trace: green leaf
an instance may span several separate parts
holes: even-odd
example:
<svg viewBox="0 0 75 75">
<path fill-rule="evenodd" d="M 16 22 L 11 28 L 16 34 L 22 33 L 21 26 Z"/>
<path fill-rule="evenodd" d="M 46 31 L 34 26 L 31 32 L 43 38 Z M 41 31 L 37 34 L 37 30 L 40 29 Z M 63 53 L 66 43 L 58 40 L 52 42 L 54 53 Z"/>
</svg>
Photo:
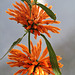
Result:
<svg viewBox="0 0 75 75">
<path fill-rule="evenodd" d="M 24 2 L 26 0 L 20 0 Z"/>
<path fill-rule="evenodd" d="M 32 2 L 29 0 L 20 0 L 24 2 L 25 1 L 28 3 Z"/>
<path fill-rule="evenodd" d="M 31 1 L 30 0 L 20 0 L 24 2 L 25 1 L 28 3 L 29 7 L 31 7 Z"/>
<path fill-rule="evenodd" d="M 34 0 L 35 4 L 37 3 L 37 0 Z"/>
<path fill-rule="evenodd" d="M 56 16 L 55 15 L 52 11 L 53 10 L 51 10 L 42 4 L 40 3 L 36 4 L 41 7 L 53 20 L 56 20 Z"/>
<path fill-rule="evenodd" d="M 55 74 L 56 75 L 61 75 L 60 69 L 59 69 L 57 61 L 56 55 L 50 43 L 47 39 L 42 33 L 41 35 L 45 40 L 47 47 L 49 52 L 50 60 L 53 70 Z"/>
<path fill-rule="evenodd" d="M 10 50 L 11 52 L 11 49 L 19 43 L 20 43 L 23 38 L 27 33 L 27 32 L 20 38 L 19 38 L 14 42 L 13 43 L 9 49 L 2 58 L 0 58 L 1 61 L 9 52 Z"/>
</svg>

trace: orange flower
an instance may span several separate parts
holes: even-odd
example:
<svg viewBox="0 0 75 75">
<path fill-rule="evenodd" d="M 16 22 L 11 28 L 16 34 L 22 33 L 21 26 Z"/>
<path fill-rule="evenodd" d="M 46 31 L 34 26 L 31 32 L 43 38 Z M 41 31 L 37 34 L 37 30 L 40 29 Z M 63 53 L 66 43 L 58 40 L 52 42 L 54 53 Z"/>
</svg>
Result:
<svg viewBox="0 0 75 75">
<path fill-rule="evenodd" d="M 59 24 L 61 22 L 52 20 L 48 20 L 46 19 L 51 17 L 47 15 L 47 14 L 43 9 L 39 10 L 40 8 L 40 7 L 36 5 L 32 5 L 31 14 L 30 13 L 30 9 L 27 3 L 24 1 L 24 4 L 20 2 L 21 3 L 15 2 L 17 4 L 11 4 L 17 9 L 11 10 L 13 9 L 7 9 L 9 10 L 5 12 L 7 13 L 12 16 L 14 16 L 8 19 L 17 21 L 17 23 L 21 23 L 25 29 L 30 30 L 30 32 L 34 34 L 35 35 L 35 39 L 38 37 L 36 36 L 41 34 L 39 33 L 44 33 L 48 35 L 48 37 L 50 37 L 51 39 L 50 33 L 49 35 L 48 30 L 54 33 L 58 33 L 59 34 L 58 30 L 61 30 L 57 27 L 55 27 L 47 24 L 54 24 L 52 23 L 57 24 Z M 49 6 L 49 9 L 53 8 L 51 7 L 53 6 Z M 47 3 L 44 5 L 47 6 Z"/>
<path fill-rule="evenodd" d="M 52 75 L 56 75 L 53 73 L 53 69 L 52 69 L 49 56 L 48 57 L 44 57 L 47 55 L 48 51 L 47 47 L 45 48 L 40 58 L 39 58 L 41 51 L 41 45 L 42 43 L 41 38 L 40 40 L 37 44 L 37 47 L 35 44 L 34 47 L 31 41 L 30 44 L 31 42 L 31 46 L 32 50 L 31 48 L 31 53 L 30 55 L 28 48 L 24 45 L 22 44 L 18 44 L 16 45 L 22 48 L 22 51 L 21 51 L 17 49 L 13 49 L 9 52 L 13 55 L 8 55 L 8 57 L 10 60 L 14 60 L 12 62 L 8 62 L 6 63 L 10 65 L 10 67 L 23 67 L 23 69 L 21 69 L 14 74 L 15 75 L 19 74 L 20 72 L 21 74 L 22 75 L 23 75 L 27 73 L 28 71 L 28 74 L 26 75 L 32 75 L 30 74 L 37 75 L 47 75 L 51 74 Z M 59 68 L 62 68 L 63 65 L 60 63 L 59 64 L 59 60 L 63 59 L 59 56 L 57 56 L 57 59 Z"/>
</svg>

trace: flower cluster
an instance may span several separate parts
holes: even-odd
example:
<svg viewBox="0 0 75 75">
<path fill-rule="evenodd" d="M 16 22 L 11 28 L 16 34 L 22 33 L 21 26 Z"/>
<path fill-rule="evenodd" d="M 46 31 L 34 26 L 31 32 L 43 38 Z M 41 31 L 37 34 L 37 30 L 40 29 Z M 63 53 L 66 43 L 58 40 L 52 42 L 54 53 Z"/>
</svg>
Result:
<svg viewBox="0 0 75 75">
<path fill-rule="evenodd" d="M 21 44 L 18 44 L 23 38 L 26 34 L 22 35 L 24 36 L 15 41 L 9 49 L 11 54 L 12 55 L 8 55 L 8 58 L 13 61 L 8 62 L 6 63 L 10 65 L 10 67 L 23 67 L 23 68 L 19 70 L 15 73 L 13 74 L 15 75 L 19 75 L 17 74 L 24 75 L 27 73 L 27 75 L 50 75 L 48 74 L 53 75 L 57 75 L 57 73 L 60 73 L 60 75 L 61 75 L 60 69 L 60 68 L 64 67 L 62 66 L 64 65 L 59 62 L 62 58 L 60 56 L 56 56 L 55 52 L 54 52 L 52 47 L 50 43 L 47 39 L 42 33 L 44 33 L 49 37 L 51 38 L 51 36 L 49 32 L 50 31 L 54 33 L 59 33 L 57 34 L 61 33 L 57 31 L 61 30 L 60 28 L 50 25 L 51 24 L 59 24 L 60 22 L 61 21 L 56 21 L 56 17 L 54 13 L 51 10 L 52 7 L 52 6 L 47 7 L 48 4 L 47 3 L 44 5 L 40 4 L 41 3 L 37 3 L 37 0 L 20 0 L 25 2 L 24 3 L 20 2 L 21 3 L 15 2 L 17 4 L 11 4 L 17 9 L 11 10 L 13 9 L 7 9 L 9 10 L 5 12 L 12 16 L 12 17 L 8 19 L 13 20 L 14 20 L 18 23 L 22 24 L 22 26 L 28 31 L 25 33 L 29 33 L 28 36 L 28 49 L 25 45 Z M 31 40 L 30 42 L 30 32 L 35 35 L 34 37 L 36 40 L 37 36 L 37 35 L 41 35 L 45 40 L 47 46 L 43 51 L 42 55 L 40 56 L 42 50 L 41 49 L 42 42 L 40 38 L 39 42 L 37 43 L 37 47 L 35 44 L 34 46 Z M 17 49 L 13 49 L 13 48 L 16 44 L 17 46 L 21 47 L 22 51 Z M 50 20 L 49 20 L 50 17 L 55 20 Z M 46 56 L 48 53 L 49 50 L 49 56 Z M 50 10 L 51 12 L 50 14 L 52 15 L 49 15 L 49 14 Z M 8 52 L 3 56 L 4 57 Z M 41 7 L 40 5 L 41 5 L 43 6 Z M 31 44 L 31 49 L 30 47 Z M 54 18 L 55 16 L 55 19 Z"/>
<path fill-rule="evenodd" d="M 19 67 L 23 67 L 24 68 L 19 70 L 13 75 L 16 75 L 20 73 L 22 74 L 20 75 L 23 75 L 27 73 L 28 71 L 28 74 L 26 75 L 32 75 L 30 74 L 37 75 L 47 75 L 52 74 L 50 75 L 55 75 L 53 72 L 53 70 L 51 66 L 50 59 L 50 58 L 48 55 L 46 58 L 46 56 L 48 52 L 47 46 L 46 48 L 45 48 L 40 58 L 39 58 L 41 51 L 41 45 L 42 43 L 41 38 L 37 44 L 37 47 L 35 44 L 34 47 L 32 41 L 30 42 L 31 44 L 31 53 L 30 55 L 29 50 L 25 45 L 21 44 L 18 44 L 16 45 L 22 48 L 22 51 L 21 51 L 17 49 L 13 49 L 9 52 L 13 55 L 8 55 L 8 58 L 11 60 L 13 60 L 13 62 L 8 62 L 6 63 L 10 65 L 10 67 L 15 67 L 15 66 Z M 63 59 L 59 56 L 56 56 L 57 58 L 59 68 L 62 68 L 63 64 L 59 63 L 59 60 Z"/>
<path fill-rule="evenodd" d="M 61 23 L 59 22 L 61 21 L 47 20 L 47 19 L 51 17 L 42 9 L 40 11 L 40 7 L 36 5 L 32 5 L 32 7 L 31 11 L 26 1 L 24 1 L 24 4 L 20 2 L 21 3 L 15 2 L 17 4 L 11 4 L 17 9 L 11 10 L 13 9 L 7 9 L 9 10 L 5 12 L 7 13 L 12 16 L 14 16 L 8 19 L 13 20 L 18 21 L 16 22 L 22 24 L 25 29 L 30 31 L 30 32 L 36 36 L 34 36 L 36 40 L 38 34 L 39 35 L 41 34 L 39 33 L 43 33 L 47 34 L 47 36 L 51 38 L 50 34 L 49 34 L 48 30 L 54 33 L 58 33 L 59 34 L 58 30 L 61 30 L 57 27 L 55 27 L 47 24 L 54 24 L 52 23 L 57 24 Z M 49 6 L 49 9 L 53 8 L 51 7 L 53 6 Z M 49 5 L 47 3 L 46 2 L 45 6 Z"/>
</svg>

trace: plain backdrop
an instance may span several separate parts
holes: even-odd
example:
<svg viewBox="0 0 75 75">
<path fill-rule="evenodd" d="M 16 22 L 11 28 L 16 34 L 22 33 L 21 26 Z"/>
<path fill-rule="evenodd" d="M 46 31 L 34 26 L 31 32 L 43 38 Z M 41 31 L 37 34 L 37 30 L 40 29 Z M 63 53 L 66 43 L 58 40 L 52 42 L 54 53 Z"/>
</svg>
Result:
<svg viewBox="0 0 75 75">
<path fill-rule="evenodd" d="M 52 24 L 52 25 L 60 28 L 61 29 L 60 34 L 55 34 L 51 32 L 48 32 L 51 34 L 52 38 L 48 38 L 47 36 L 48 39 L 51 43 L 55 52 L 56 52 L 56 54 L 61 56 L 62 58 L 62 60 L 60 62 L 64 64 L 64 67 L 60 70 L 62 71 L 62 75 L 75 75 L 75 30 L 74 32 L 75 28 L 75 0 L 38 0 L 38 2 L 44 3 L 42 4 L 48 3 L 48 7 L 50 5 L 52 5 L 52 9 L 55 14 L 56 12 L 57 20 L 62 22 L 59 24 Z M 8 8 L 13 9 L 15 8 L 12 5 L 12 3 L 15 3 L 15 1 L 20 2 L 20 0 L 0 0 L 0 57 L 1 57 L 7 52 L 9 48 L 15 40 L 16 40 L 20 37 L 25 33 L 24 30 L 24 29 L 21 24 L 17 24 L 17 22 L 9 20 L 9 19 L 7 18 L 12 17 L 10 16 L 5 12 Z M 10 68 L 9 65 L 8 65 L 5 63 L 11 60 L 8 60 L 7 56 L 2 60 L 0 60 L 0 75 L 13 75 L 16 71 L 20 69 L 21 68 L 13 67 L 15 68 Z M 39 40 L 41 38 L 43 42 L 41 43 L 43 43 L 42 46 L 42 50 L 45 50 L 43 49 L 47 46 L 46 45 L 42 37 L 38 37 L 36 41 L 34 38 L 34 35 L 31 35 L 31 39 L 33 42 L 33 44 L 37 44 L 37 43 Z M 26 35 L 21 42 L 22 43 L 26 45 L 27 46 L 28 46 L 27 41 L 27 35 Z M 17 48 L 16 46 L 15 48 Z"/>
</svg>

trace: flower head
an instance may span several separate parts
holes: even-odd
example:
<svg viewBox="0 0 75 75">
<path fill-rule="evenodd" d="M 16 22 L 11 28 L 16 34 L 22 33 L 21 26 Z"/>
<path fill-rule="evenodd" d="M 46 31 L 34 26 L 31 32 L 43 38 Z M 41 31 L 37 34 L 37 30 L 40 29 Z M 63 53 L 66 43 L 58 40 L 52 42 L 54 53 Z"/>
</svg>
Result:
<svg viewBox="0 0 75 75">
<path fill-rule="evenodd" d="M 32 5 L 32 9 L 30 11 L 30 9 L 27 3 L 26 2 L 25 0 L 24 3 L 24 4 L 20 2 L 21 3 L 15 2 L 17 4 L 11 4 L 17 9 L 11 10 L 13 9 L 7 9 L 9 10 L 5 12 L 7 13 L 12 16 L 14 16 L 8 19 L 13 20 L 18 21 L 16 22 L 22 24 L 24 28 L 28 30 L 35 35 L 35 39 L 38 37 L 36 36 L 41 34 L 39 33 L 44 33 L 48 35 L 48 37 L 51 37 L 49 33 L 48 34 L 48 30 L 54 33 L 59 33 L 58 30 L 61 30 L 57 27 L 55 27 L 47 24 L 54 24 L 52 23 L 57 24 L 61 23 L 58 21 L 50 20 L 46 20 L 46 19 L 51 17 L 49 16 L 48 15 L 42 8 L 40 11 L 40 7 L 36 5 Z M 51 7 L 53 6 L 49 6 L 49 9 L 53 8 Z M 44 5 L 47 6 L 47 3 Z M 29 12 L 31 11 L 31 13 Z"/>
<path fill-rule="evenodd" d="M 6 63 L 10 65 L 10 67 L 16 67 L 14 66 L 18 67 L 22 67 L 24 68 L 19 70 L 13 75 L 16 75 L 20 73 L 22 74 L 20 75 L 23 75 L 27 73 L 28 71 L 28 74 L 26 75 L 32 75 L 30 74 L 37 75 L 47 75 L 52 74 L 50 75 L 55 75 L 53 72 L 53 70 L 51 66 L 50 59 L 49 55 L 47 58 L 46 56 L 48 52 L 47 46 L 46 48 L 45 48 L 40 58 L 39 58 L 41 51 L 41 47 L 42 41 L 41 40 L 37 43 L 37 47 L 35 44 L 34 47 L 31 41 L 31 48 L 32 46 L 31 53 L 30 55 L 29 50 L 25 45 L 21 44 L 18 44 L 16 45 L 22 48 L 22 51 L 21 51 L 17 49 L 13 49 L 10 51 L 11 55 L 8 55 L 8 57 L 10 60 L 14 60 L 12 62 L 8 62 Z M 60 63 L 59 64 L 59 60 L 63 59 L 59 56 L 57 56 L 57 59 L 59 68 L 62 68 L 63 65 Z"/>
</svg>

